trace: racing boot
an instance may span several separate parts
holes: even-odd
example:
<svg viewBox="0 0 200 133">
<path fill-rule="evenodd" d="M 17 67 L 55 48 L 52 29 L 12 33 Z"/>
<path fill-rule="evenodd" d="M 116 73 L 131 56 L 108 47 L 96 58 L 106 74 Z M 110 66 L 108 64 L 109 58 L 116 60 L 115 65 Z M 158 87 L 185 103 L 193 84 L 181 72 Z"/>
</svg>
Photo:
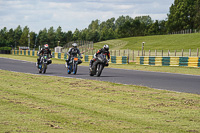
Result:
<svg viewBox="0 0 200 133">
<path fill-rule="evenodd" d="M 66 68 L 68 68 L 69 64 L 69 60 L 68 59 L 64 60 L 67 62 L 65 64 Z"/>
<path fill-rule="evenodd" d="M 39 64 L 40 60 L 38 58 L 36 64 L 36 65 L 39 70 Z"/>
<path fill-rule="evenodd" d="M 89 66 L 89 70 L 92 71 L 93 60 L 91 60 Z"/>
</svg>

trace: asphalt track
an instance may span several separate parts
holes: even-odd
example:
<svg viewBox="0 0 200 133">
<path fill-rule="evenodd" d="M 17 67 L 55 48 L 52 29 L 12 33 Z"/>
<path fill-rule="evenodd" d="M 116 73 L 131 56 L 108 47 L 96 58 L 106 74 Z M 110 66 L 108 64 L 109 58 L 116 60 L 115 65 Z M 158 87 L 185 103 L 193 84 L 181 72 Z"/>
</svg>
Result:
<svg viewBox="0 0 200 133">
<path fill-rule="evenodd" d="M 16 60 L 5 58 L 1 58 L 0 56 L 0 69 L 5 70 L 27 73 L 43 75 L 57 76 L 66 77 L 96 80 L 114 82 L 114 83 L 129 84 L 136 85 L 145 86 L 158 89 L 170 90 L 171 91 L 184 92 L 189 93 L 200 94 L 200 76 L 198 76 L 179 74 L 166 73 L 158 72 L 150 72 L 146 71 L 130 70 L 109 68 L 105 68 L 102 73 L 101 77 L 93 77 L 89 76 L 89 67 L 83 66 L 78 66 L 78 71 L 76 75 L 71 74 L 67 74 L 67 72 L 64 64 L 53 64 L 49 65 L 46 74 L 39 74 L 37 69 L 35 65 L 35 63 L 31 62 Z"/>
</svg>

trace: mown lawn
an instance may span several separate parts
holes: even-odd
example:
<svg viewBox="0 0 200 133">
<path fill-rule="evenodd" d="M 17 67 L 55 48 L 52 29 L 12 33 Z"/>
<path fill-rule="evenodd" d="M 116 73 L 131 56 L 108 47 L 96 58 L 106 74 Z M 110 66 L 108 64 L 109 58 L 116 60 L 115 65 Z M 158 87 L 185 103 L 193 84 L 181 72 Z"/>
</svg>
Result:
<svg viewBox="0 0 200 133">
<path fill-rule="evenodd" d="M 126 49 L 137 50 L 141 50 L 142 44 L 142 42 L 145 42 L 144 50 L 156 50 L 154 49 L 161 50 L 179 50 L 179 51 L 183 49 L 187 50 L 190 49 L 197 50 L 195 49 L 200 48 L 200 33 L 194 33 L 192 34 L 184 34 L 166 35 L 147 36 L 137 37 L 135 37 L 123 38 L 105 41 L 99 42 L 94 44 L 94 48 L 97 49 L 102 48 L 104 44 L 108 44 L 112 50 Z"/>
<path fill-rule="evenodd" d="M 178 133 L 189 132 L 200 132 L 200 95 L 174 92 L 166 91 L 131 85 L 124 85 L 106 82 L 66 78 L 61 77 L 34 75 L 0 70 L 0 111 L 0 126 L 1 132 L 81 132 L 101 132 L 105 133 L 128 132 L 157 132 L 168 133 L 174 132 Z"/>
</svg>

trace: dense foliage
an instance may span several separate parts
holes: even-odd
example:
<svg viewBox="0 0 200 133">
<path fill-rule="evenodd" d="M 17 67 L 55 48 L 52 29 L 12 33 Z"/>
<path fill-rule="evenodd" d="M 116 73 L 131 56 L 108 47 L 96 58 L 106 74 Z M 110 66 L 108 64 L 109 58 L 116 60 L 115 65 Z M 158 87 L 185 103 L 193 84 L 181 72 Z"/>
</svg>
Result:
<svg viewBox="0 0 200 133">
<path fill-rule="evenodd" d="M 58 45 L 62 46 L 69 42 L 79 40 L 84 40 L 96 42 L 118 38 L 131 37 L 135 36 L 156 35 L 166 34 L 171 32 L 183 30 L 188 29 L 200 29 L 200 0 L 175 0 L 173 5 L 171 5 L 167 20 L 153 21 L 150 16 L 139 16 L 134 18 L 134 19 L 128 16 L 119 16 L 116 20 L 115 18 L 111 18 L 105 21 L 101 22 L 98 20 L 94 20 L 89 24 L 88 28 L 82 30 L 76 29 L 74 32 L 70 31 L 66 32 L 61 30 L 63 29 L 59 26 L 56 30 L 53 26 L 48 29 L 45 28 L 37 33 L 29 30 L 28 26 L 23 27 L 19 26 L 15 29 L 9 29 L 9 30 L 5 27 L 0 30 L 0 47 L 11 47 L 24 46 L 28 46 L 28 33 L 30 36 L 30 47 L 33 48 L 43 44 L 48 43 L 52 48 Z"/>
<path fill-rule="evenodd" d="M 175 3 L 171 5 L 170 9 L 170 13 L 168 15 L 168 22 L 167 20 L 166 26 L 168 30 L 168 32 L 178 31 L 186 29 L 200 29 L 200 0 L 176 0 L 173 2 Z"/>
</svg>

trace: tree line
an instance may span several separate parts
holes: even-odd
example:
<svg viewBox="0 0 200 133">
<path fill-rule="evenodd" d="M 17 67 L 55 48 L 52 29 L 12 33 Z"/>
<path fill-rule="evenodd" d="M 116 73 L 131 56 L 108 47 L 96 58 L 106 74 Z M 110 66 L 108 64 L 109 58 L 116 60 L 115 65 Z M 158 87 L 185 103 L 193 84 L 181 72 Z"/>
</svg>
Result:
<svg viewBox="0 0 200 133">
<path fill-rule="evenodd" d="M 63 46 L 69 42 L 74 41 L 80 40 L 84 40 L 96 42 L 119 38 L 139 36 L 156 35 L 169 34 L 167 33 L 188 29 L 200 29 L 200 0 L 175 0 L 173 5 L 171 5 L 170 10 L 168 16 L 166 20 L 155 20 L 154 22 L 150 16 L 140 16 L 133 18 L 129 16 L 119 16 L 116 20 L 114 17 L 102 22 L 98 19 L 91 22 L 87 28 L 81 30 L 77 29 L 74 32 L 70 31 L 64 32 L 60 26 L 56 30 L 53 26 L 48 29 L 45 28 L 37 33 L 31 31 L 27 25 L 23 29 L 20 25 L 15 29 L 8 29 L 5 27 L 0 30 L 0 47 L 11 47 L 24 46 L 28 46 L 28 33 L 30 36 L 30 47 L 32 48 L 36 47 L 40 45 L 41 46 L 47 43 L 52 48 L 58 45 Z"/>
</svg>

